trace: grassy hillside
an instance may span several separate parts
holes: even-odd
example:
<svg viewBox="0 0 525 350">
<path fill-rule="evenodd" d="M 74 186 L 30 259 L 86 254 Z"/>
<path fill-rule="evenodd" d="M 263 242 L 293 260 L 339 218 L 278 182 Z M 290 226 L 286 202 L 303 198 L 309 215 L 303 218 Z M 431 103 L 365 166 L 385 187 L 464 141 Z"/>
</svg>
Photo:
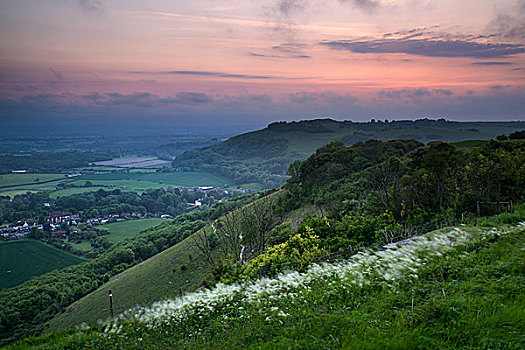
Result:
<svg viewBox="0 0 525 350">
<path fill-rule="evenodd" d="M 209 269 L 195 258 L 198 254 L 190 243 L 193 237 L 189 237 L 176 245 L 133 267 L 117 275 L 94 291 L 66 308 L 64 312 L 51 320 L 49 324 L 49 330 L 66 329 L 74 325 L 79 325 L 84 322 L 93 324 L 110 316 L 108 295 L 108 291 L 112 290 L 114 301 L 114 312 L 118 314 L 134 306 L 147 304 L 154 301 L 177 296 L 181 287 L 185 293 L 193 291 L 200 286 L 209 273 Z"/>
<path fill-rule="evenodd" d="M 51 246 L 45 244 L 39 241 L 29 240 L 19 240 L 21 241 L 0 242 L 0 290 L 18 285 L 28 280 L 33 277 L 47 273 L 56 269 L 60 269 L 86 261 L 86 259 L 70 254 Z"/>
<path fill-rule="evenodd" d="M 160 224 L 167 221 L 166 219 L 158 218 L 151 218 L 147 219 L 129 220 L 107 224 L 101 227 L 103 229 L 110 232 L 110 235 L 104 236 L 112 243 L 117 243 L 122 241 L 127 238 L 132 237 L 142 231 Z"/>
<path fill-rule="evenodd" d="M 303 160 L 317 149 L 333 141 L 343 141 L 347 146 L 370 139 L 385 140 L 403 139 L 408 140 L 417 140 L 425 143 L 433 141 L 455 142 L 466 140 L 486 140 L 495 138 L 498 134 L 507 134 L 513 131 L 525 129 L 525 122 L 492 122 L 486 123 L 478 122 L 472 123 L 448 122 L 444 120 L 434 121 L 426 119 L 415 121 L 404 121 L 365 123 L 356 123 L 348 121 L 340 122 L 327 119 L 314 120 L 288 123 L 284 122 L 271 124 L 265 129 L 233 137 L 219 144 L 187 152 L 177 157 L 173 162 L 174 167 L 186 170 L 209 171 L 226 177 L 241 185 L 257 183 L 264 188 L 278 187 L 284 183 L 286 171 L 290 163 L 296 160 Z"/>
<path fill-rule="evenodd" d="M 155 304 L 151 307 L 132 310 L 124 317 L 101 327 L 88 327 L 25 340 L 8 348 L 14 349 L 29 347 L 40 349 L 120 348 L 141 349 L 147 348 L 256 349 L 346 349 L 351 348 L 374 349 L 456 349 L 460 348 L 477 349 L 495 348 L 518 349 L 523 347 L 525 307 L 525 279 L 522 272 L 525 267 L 525 223 L 517 227 L 485 228 L 446 228 L 398 245 L 393 244 L 378 252 L 367 251 L 335 264 L 316 265 L 304 273 L 291 272 L 269 279 L 228 286 L 221 285 L 211 290 Z"/>
</svg>

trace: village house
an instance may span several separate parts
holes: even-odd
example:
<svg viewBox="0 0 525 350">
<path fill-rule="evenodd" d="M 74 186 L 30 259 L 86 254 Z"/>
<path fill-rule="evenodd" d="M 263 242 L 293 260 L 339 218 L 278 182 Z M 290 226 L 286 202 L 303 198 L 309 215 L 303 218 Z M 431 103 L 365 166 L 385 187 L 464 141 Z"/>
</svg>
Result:
<svg viewBox="0 0 525 350">
<path fill-rule="evenodd" d="M 53 224 L 69 223 L 72 220 L 70 212 L 50 212 L 46 218 L 46 221 Z"/>
</svg>

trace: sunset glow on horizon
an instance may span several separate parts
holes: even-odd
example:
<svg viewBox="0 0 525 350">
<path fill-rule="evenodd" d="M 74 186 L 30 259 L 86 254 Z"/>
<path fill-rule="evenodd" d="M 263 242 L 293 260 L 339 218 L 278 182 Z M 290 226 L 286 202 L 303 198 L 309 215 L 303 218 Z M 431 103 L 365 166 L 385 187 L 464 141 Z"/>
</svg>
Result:
<svg viewBox="0 0 525 350">
<path fill-rule="evenodd" d="M 461 120 L 524 120 L 525 105 L 525 0 L 414 1 L 410 0 L 247 0 L 156 1 L 90 0 L 4 0 L 0 6 L 1 30 L 0 83 L 1 125 L 19 121 L 41 122 L 49 118 L 101 118 L 118 116 L 135 120 L 157 116 L 184 123 L 188 118 L 260 125 L 272 120 L 305 119 L 321 116 L 339 119 L 366 120 L 373 118 L 410 119 L 429 116 Z"/>
</svg>

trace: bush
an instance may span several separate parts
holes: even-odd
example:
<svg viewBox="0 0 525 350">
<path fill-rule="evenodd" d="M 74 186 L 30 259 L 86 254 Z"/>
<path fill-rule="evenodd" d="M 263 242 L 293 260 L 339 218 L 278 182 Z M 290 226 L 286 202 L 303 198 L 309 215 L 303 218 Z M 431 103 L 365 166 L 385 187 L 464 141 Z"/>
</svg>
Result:
<svg viewBox="0 0 525 350">
<path fill-rule="evenodd" d="M 306 227 L 306 232 L 294 235 L 285 242 L 271 247 L 264 253 L 253 259 L 243 267 L 242 274 L 243 278 L 255 279 L 259 278 L 259 266 L 264 264 L 266 274 L 271 276 L 288 269 L 292 269 L 300 271 L 305 270 L 308 266 L 319 258 L 327 254 L 325 250 L 319 248 L 319 239 L 314 233 L 313 229 Z"/>
</svg>

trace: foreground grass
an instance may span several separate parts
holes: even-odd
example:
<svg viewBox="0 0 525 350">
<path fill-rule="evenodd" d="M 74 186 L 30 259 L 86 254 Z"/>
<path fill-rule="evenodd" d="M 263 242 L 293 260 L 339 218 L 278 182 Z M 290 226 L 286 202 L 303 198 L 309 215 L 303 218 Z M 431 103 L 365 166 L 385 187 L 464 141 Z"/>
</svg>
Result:
<svg viewBox="0 0 525 350">
<path fill-rule="evenodd" d="M 11 348 L 69 349 L 82 348 L 273 348 L 324 349 L 344 348 L 375 349 L 520 349 L 525 345 L 525 276 L 525 240 L 523 228 L 499 232 L 487 229 L 469 228 L 473 238 L 451 248 L 457 239 L 453 231 L 443 232 L 424 255 L 413 256 L 407 261 L 404 254 L 378 253 L 386 259 L 395 258 L 395 264 L 381 265 L 381 260 L 364 258 L 372 267 L 363 266 L 361 272 L 350 278 L 336 272 L 293 287 L 294 281 L 301 281 L 301 274 L 291 274 L 282 277 L 291 288 L 281 291 L 275 279 L 258 283 L 268 289 L 258 292 L 249 285 L 237 290 L 237 296 L 250 292 L 261 297 L 255 302 L 229 295 L 226 291 L 231 287 L 222 287 L 222 302 L 198 304 L 196 297 L 131 312 L 131 320 L 110 324 L 103 329 L 98 327 L 72 330 L 24 340 Z M 182 316 L 176 309 L 186 302 L 198 305 Z M 448 246 L 442 253 L 431 252 L 441 245 Z M 200 293 L 203 300 L 210 296 Z M 221 289 L 212 293 L 220 295 Z M 426 248 L 421 244 L 421 253 Z"/>
<path fill-rule="evenodd" d="M 36 240 L 20 240 L 5 242 L 0 242 L 0 290 L 18 285 L 28 280 L 33 277 L 47 273 L 56 269 L 61 269 L 71 265 L 79 264 L 88 260 L 66 252 Z"/>
</svg>

